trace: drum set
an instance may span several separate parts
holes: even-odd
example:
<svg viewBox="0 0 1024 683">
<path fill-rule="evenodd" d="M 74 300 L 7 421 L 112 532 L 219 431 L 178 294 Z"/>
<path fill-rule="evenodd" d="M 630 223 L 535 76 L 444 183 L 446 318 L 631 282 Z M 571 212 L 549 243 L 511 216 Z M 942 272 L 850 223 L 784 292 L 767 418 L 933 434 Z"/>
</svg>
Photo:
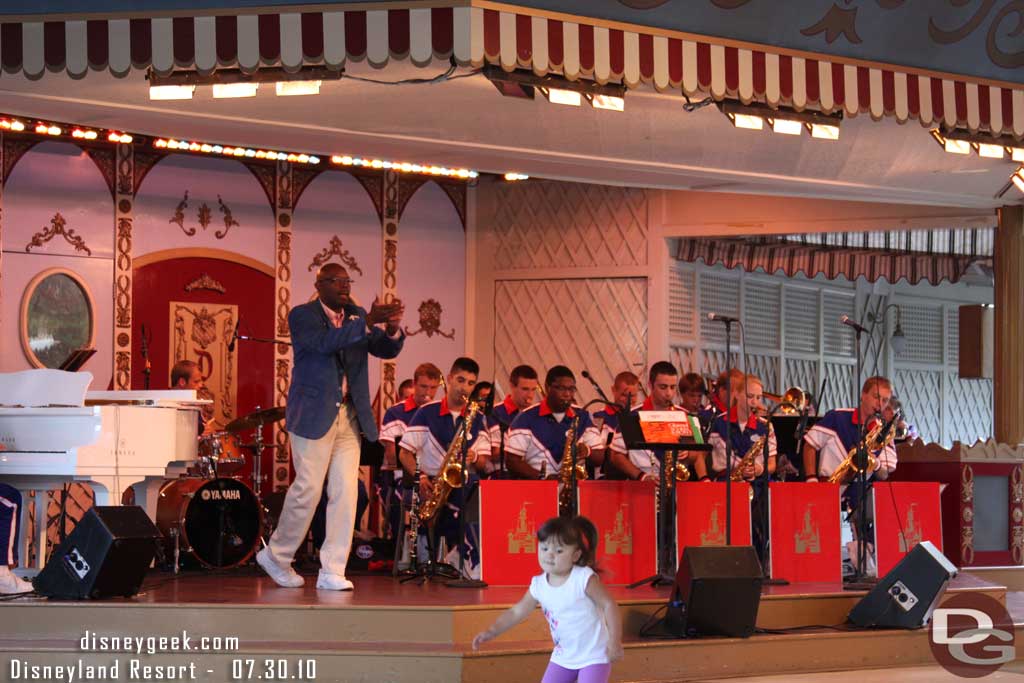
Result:
<svg viewBox="0 0 1024 683">
<path fill-rule="evenodd" d="M 232 421 L 223 430 L 204 435 L 199 439 L 199 455 L 196 467 L 189 475 L 165 483 L 159 493 L 156 522 L 168 545 L 166 556 L 172 558 L 175 573 L 182 565 L 214 569 L 232 568 L 247 562 L 269 535 L 268 511 L 261 502 L 261 464 L 263 451 L 276 446 L 263 443 L 262 426 L 285 419 L 285 408 L 278 407 L 261 410 L 257 407 L 256 411 Z M 252 488 L 242 480 L 240 473 L 246 463 L 246 450 L 252 454 Z M 251 443 L 244 443 L 239 435 L 252 431 Z"/>
</svg>

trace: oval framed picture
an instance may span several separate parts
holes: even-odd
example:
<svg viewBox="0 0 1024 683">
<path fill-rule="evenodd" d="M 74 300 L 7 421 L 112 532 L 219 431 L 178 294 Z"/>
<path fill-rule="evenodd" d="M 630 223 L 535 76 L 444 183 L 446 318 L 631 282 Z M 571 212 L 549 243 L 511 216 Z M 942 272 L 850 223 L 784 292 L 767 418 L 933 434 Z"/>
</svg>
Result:
<svg viewBox="0 0 1024 683">
<path fill-rule="evenodd" d="M 66 268 L 51 268 L 38 273 L 26 287 L 21 301 L 20 336 L 24 353 L 34 368 L 58 368 L 75 349 L 95 346 L 95 302 L 89 289 L 81 276 Z"/>
</svg>

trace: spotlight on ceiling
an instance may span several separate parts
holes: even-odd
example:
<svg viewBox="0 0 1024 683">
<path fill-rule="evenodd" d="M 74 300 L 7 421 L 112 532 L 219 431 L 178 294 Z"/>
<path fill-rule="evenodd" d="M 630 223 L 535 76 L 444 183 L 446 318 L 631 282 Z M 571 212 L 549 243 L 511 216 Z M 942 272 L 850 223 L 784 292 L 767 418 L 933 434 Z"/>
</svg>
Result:
<svg viewBox="0 0 1024 683">
<path fill-rule="evenodd" d="M 618 84 L 600 84 L 590 80 L 581 79 L 573 81 L 556 75 L 538 76 L 534 73 L 522 70 L 506 71 L 499 67 L 488 65 L 482 70 L 485 76 L 503 96 L 525 99 L 534 99 L 534 91 L 539 90 L 550 103 L 581 107 L 584 99 L 594 108 L 618 111 L 624 111 L 625 86 Z"/>
<path fill-rule="evenodd" d="M 972 132 L 960 129 L 935 128 L 928 131 L 932 138 L 948 153 L 964 155 L 970 155 L 975 152 L 982 158 L 993 159 L 1004 159 L 1008 157 L 1018 163 L 1024 162 L 1024 147 L 1018 139 L 1008 135 L 996 136 L 989 134 Z"/>
<path fill-rule="evenodd" d="M 149 96 L 151 100 L 188 100 L 192 99 L 195 90 L 195 86 L 179 85 L 158 85 L 149 87 Z"/>
<path fill-rule="evenodd" d="M 747 105 L 734 101 L 725 101 L 716 103 L 721 112 L 728 117 L 735 127 L 753 130 L 763 130 L 767 121 L 773 133 L 800 136 L 805 128 L 814 138 L 828 140 L 837 140 L 839 136 L 839 128 L 843 117 L 841 112 L 830 114 L 809 110 L 797 111 L 783 107 L 775 109 L 762 104 L 754 103 Z"/>
<path fill-rule="evenodd" d="M 248 73 L 236 68 L 217 69 L 208 74 L 187 70 L 177 70 L 163 76 L 150 69 L 146 76 L 150 86 L 150 99 L 191 99 L 197 86 L 213 86 L 213 97 L 218 98 L 255 96 L 259 83 L 275 83 L 276 94 L 283 96 L 318 94 L 323 81 L 342 79 L 344 71 L 312 66 L 291 73 L 280 67 L 267 67 Z"/>
<path fill-rule="evenodd" d="M 1020 192 L 1024 193 L 1024 166 L 1017 169 L 1011 177 L 1012 182 Z"/>
</svg>

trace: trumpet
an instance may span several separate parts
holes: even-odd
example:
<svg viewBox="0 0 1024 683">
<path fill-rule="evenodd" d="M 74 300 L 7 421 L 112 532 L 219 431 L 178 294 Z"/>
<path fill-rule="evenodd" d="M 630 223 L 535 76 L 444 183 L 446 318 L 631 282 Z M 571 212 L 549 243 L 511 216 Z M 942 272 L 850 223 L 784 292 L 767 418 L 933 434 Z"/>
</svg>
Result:
<svg viewBox="0 0 1024 683">
<path fill-rule="evenodd" d="M 809 394 L 799 386 L 795 386 L 790 388 L 782 395 L 766 392 L 763 394 L 765 398 L 779 405 L 778 413 L 784 415 L 797 415 L 802 413 L 808 408 L 810 401 Z"/>
</svg>

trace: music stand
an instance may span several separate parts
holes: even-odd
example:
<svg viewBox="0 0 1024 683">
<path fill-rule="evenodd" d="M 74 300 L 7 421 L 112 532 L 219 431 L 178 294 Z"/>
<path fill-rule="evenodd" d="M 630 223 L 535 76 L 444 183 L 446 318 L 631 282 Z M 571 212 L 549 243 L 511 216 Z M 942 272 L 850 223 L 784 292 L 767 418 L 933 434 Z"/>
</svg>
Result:
<svg viewBox="0 0 1024 683">
<path fill-rule="evenodd" d="M 775 432 L 777 444 L 777 450 L 780 455 L 786 455 L 793 466 L 800 470 L 797 480 L 802 480 L 803 467 L 801 441 L 803 436 L 796 433 L 801 419 L 800 415 L 771 415 L 770 420 Z M 817 416 L 809 416 L 806 420 L 804 432 L 818 422 L 821 418 Z"/>
<path fill-rule="evenodd" d="M 649 583 L 653 586 L 664 584 L 674 584 L 676 571 L 675 560 L 675 537 L 670 533 L 676 512 L 675 482 L 669 487 L 667 478 L 675 474 L 667 470 L 667 453 L 672 453 L 673 462 L 678 462 L 680 452 L 689 451 L 709 452 L 713 447 L 703 443 L 699 422 L 696 417 L 683 411 L 622 411 L 620 415 L 619 427 L 628 450 L 644 450 L 661 451 L 658 497 L 658 540 L 657 573 L 628 585 L 630 589 Z"/>
</svg>

